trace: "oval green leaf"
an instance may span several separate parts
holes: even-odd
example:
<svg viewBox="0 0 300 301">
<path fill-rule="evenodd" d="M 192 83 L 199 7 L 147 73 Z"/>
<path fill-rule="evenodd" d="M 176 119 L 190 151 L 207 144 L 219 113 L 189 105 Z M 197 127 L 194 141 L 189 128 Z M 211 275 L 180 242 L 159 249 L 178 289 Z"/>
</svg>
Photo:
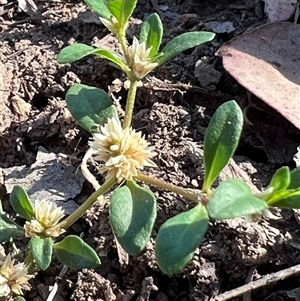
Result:
<svg viewBox="0 0 300 301">
<path fill-rule="evenodd" d="M 278 191 L 272 194 L 272 196 L 267 200 L 268 205 L 274 207 L 285 208 L 300 209 L 300 188 L 298 187 L 299 188 Z"/>
<path fill-rule="evenodd" d="M 163 25 L 160 18 L 158 14 L 154 13 L 149 16 L 148 17 L 143 23 L 141 29 L 140 38 L 140 42 L 144 42 L 146 43 L 146 47 L 147 49 L 151 47 L 152 46 L 149 57 L 152 57 L 156 55 L 159 49 L 161 42 L 163 34 Z"/>
<path fill-rule="evenodd" d="M 120 27 L 125 29 L 124 26 L 131 16 L 136 6 L 137 2 L 137 0 L 108 0 L 107 2 L 107 6 L 113 16 L 118 20 Z"/>
<path fill-rule="evenodd" d="M 0 243 L 7 242 L 11 239 L 17 238 L 24 237 L 25 231 L 24 233 L 24 228 L 21 227 L 15 223 L 3 214 L 0 214 Z"/>
<path fill-rule="evenodd" d="M 80 84 L 74 84 L 68 91 L 66 95 L 66 100 L 68 109 L 73 117 L 82 127 L 88 131 L 93 132 L 93 129 L 96 129 L 98 125 L 103 125 L 107 123 L 108 118 L 117 117 L 117 113 L 114 105 L 111 99 L 108 95 L 104 90 L 98 88 Z"/>
<path fill-rule="evenodd" d="M 290 172 L 291 180 L 290 184 L 288 188 L 291 189 L 293 189 L 300 188 L 300 167 L 298 167 L 296 168 Z"/>
<path fill-rule="evenodd" d="M 16 213 L 27 220 L 31 220 L 35 215 L 34 213 L 34 209 L 27 193 L 21 186 L 17 185 L 15 185 L 9 197 L 11 205 Z"/>
<path fill-rule="evenodd" d="M 104 0 L 84 0 L 85 3 L 101 17 L 102 17 L 108 20 L 110 19 L 111 14 L 108 8 L 107 7 L 106 2 L 108 1 Z"/>
<path fill-rule="evenodd" d="M 81 59 L 89 55 L 96 55 L 104 59 L 106 59 L 112 62 L 118 66 L 124 71 L 126 72 L 130 70 L 128 66 L 125 63 L 122 56 L 119 54 L 113 51 L 102 48 L 94 48 L 85 44 L 77 43 L 66 47 L 62 49 L 58 55 L 57 54 L 57 59 L 58 63 L 62 64 L 71 63 Z"/>
<path fill-rule="evenodd" d="M 205 177 L 202 191 L 206 192 L 211 186 L 218 176 L 222 169 L 226 166 L 236 150 L 242 130 L 243 124 L 243 115 L 242 111 L 236 102 L 233 100 L 224 103 L 218 108 L 212 117 L 204 137 L 204 155 Z"/>
<path fill-rule="evenodd" d="M 143 250 L 150 239 L 151 234 L 156 217 L 156 199 L 154 195 L 150 190 L 140 186 L 133 181 L 129 181 L 127 185 L 120 188 L 115 189 L 112 195 L 110 205 L 110 222 L 116 238 L 124 250 L 131 255 L 136 255 Z"/>
<path fill-rule="evenodd" d="M 52 252 L 53 242 L 52 238 L 48 237 L 46 238 L 36 237 L 31 240 L 30 244 L 30 248 L 32 253 L 32 255 L 38 268 L 42 270 L 45 270 L 50 266 L 52 258 Z"/>
<path fill-rule="evenodd" d="M 273 188 L 273 191 L 278 191 L 287 188 L 290 184 L 291 180 L 291 176 L 289 167 L 288 166 L 284 166 L 276 170 L 276 171 L 273 176 L 269 185 L 267 186 Z"/>
<path fill-rule="evenodd" d="M 95 49 L 95 48 L 92 47 L 85 44 L 80 43 L 76 43 L 68 46 L 62 49 L 57 56 L 57 61 L 60 65 L 61 64 L 71 63 L 81 59 L 93 53 Z"/>
<path fill-rule="evenodd" d="M 26 301 L 26 299 L 20 296 L 16 296 L 18 297 L 14 297 L 13 301 Z"/>
<path fill-rule="evenodd" d="M 168 275 L 172 275 L 180 271 L 189 263 L 193 256 L 196 249 L 204 238 L 208 228 L 208 224 L 209 220 L 207 212 L 205 208 L 202 204 L 199 204 L 188 211 L 179 214 L 167 220 L 160 228 L 156 239 L 155 254 L 158 265 L 162 272 Z"/>
<path fill-rule="evenodd" d="M 156 62 L 160 65 L 171 59 L 177 55 L 188 49 L 192 48 L 213 40 L 215 36 L 215 34 L 210 32 L 200 31 L 194 31 L 196 32 L 192 32 L 184 33 L 176 37 L 166 44 L 166 45 L 161 51 L 163 55 L 158 58 L 157 58 Z"/>
<path fill-rule="evenodd" d="M 78 270 L 84 268 L 94 268 L 101 264 L 101 262 L 98 256 L 94 250 L 79 237 L 74 235 L 70 235 L 66 237 L 60 242 L 55 244 L 54 247 L 58 260 L 65 265 L 74 270 Z"/>
<path fill-rule="evenodd" d="M 254 197 L 250 188 L 247 184 L 242 181 L 235 179 L 230 179 L 221 183 L 213 192 L 213 194 L 208 203 L 206 207 L 210 217 L 219 220 L 228 219 L 260 213 L 268 207 L 267 203 L 261 199 Z"/>
</svg>

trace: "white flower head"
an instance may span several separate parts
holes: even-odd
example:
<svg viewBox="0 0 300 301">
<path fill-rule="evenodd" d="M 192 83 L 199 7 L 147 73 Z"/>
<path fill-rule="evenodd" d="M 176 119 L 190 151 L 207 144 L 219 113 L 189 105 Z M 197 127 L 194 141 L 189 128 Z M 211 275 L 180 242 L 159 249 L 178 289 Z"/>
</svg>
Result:
<svg viewBox="0 0 300 301">
<path fill-rule="evenodd" d="M 90 147 L 92 148 L 95 161 L 99 161 L 103 163 L 98 170 L 103 173 L 107 173 L 106 177 L 109 178 L 116 177 L 119 183 L 124 179 L 129 181 L 134 179 L 138 174 L 138 170 L 143 170 L 144 166 L 149 166 L 156 167 L 156 164 L 150 159 L 156 155 L 153 147 L 151 147 L 145 139 L 141 132 L 137 132 L 131 128 L 122 129 L 119 119 L 113 117 L 107 121 L 106 125 L 100 127 L 102 133 L 95 133 L 93 136 L 93 140 L 89 142 Z"/>
<path fill-rule="evenodd" d="M 57 207 L 56 203 L 49 201 L 43 200 L 39 202 L 37 200 L 34 205 L 35 213 L 35 219 L 26 222 L 24 226 L 25 230 L 25 236 L 30 237 L 40 236 L 53 237 L 57 237 L 66 231 L 63 228 L 65 221 L 59 222 L 64 216 L 64 211 L 61 207 Z"/>
<path fill-rule="evenodd" d="M 149 57 L 152 47 L 152 45 L 150 48 L 146 48 L 146 44 L 144 40 L 141 44 L 138 40 L 134 35 L 132 45 L 128 47 L 128 55 L 131 59 L 130 66 L 136 77 L 139 79 L 143 78 L 145 76 L 155 68 L 158 66 L 158 63 L 153 63 L 150 57 Z"/>
<path fill-rule="evenodd" d="M 26 289 L 29 288 L 28 280 L 33 276 L 28 274 L 27 266 L 23 263 L 14 264 L 16 259 L 12 259 L 10 254 L 5 257 L 4 261 L 0 261 L 0 297 L 6 297 L 13 294 L 19 295 L 23 295 L 22 289 Z"/>
</svg>

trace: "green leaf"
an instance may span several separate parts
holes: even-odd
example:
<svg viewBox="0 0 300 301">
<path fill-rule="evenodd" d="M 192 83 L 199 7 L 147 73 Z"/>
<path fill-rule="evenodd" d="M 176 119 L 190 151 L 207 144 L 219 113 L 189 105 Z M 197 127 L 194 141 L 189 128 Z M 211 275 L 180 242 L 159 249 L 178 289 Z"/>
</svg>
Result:
<svg viewBox="0 0 300 301">
<path fill-rule="evenodd" d="M 14 297 L 13 301 L 26 301 L 26 299 L 25 298 L 21 296 L 16 296 L 18 297 Z"/>
<path fill-rule="evenodd" d="M 291 180 L 290 184 L 288 188 L 291 189 L 293 189 L 300 188 L 300 167 L 298 167 L 296 168 L 290 172 Z"/>
<path fill-rule="evenodd" d="M 233 100 L 224 103 L 218 108 L 212 117 L 204 137 L 204 157 L 205 175 L 203 187 L 203 191 L 205 192 L 210 189 L 211 186 L 218 176 L 222 169 L 226 166 L 236 150 L 242 130 L 243 124 L 243 114 L 240 108 L 236 102 Z"/>
<path fill-rule="evenodd" d="M 15 212 L 27 220 L 30 220 L 35 216 L 34 209 L 31 202 L 30 201 L 29 197 L 26 192 L 21 186 L 17 185 L 15 185 L 10 195 L 10 202 Z"/>
<path fill-rule="evenodd" d="M 93 129 L 97 128 L 97 125 L 103 125 L 107 123 L 108 118 L 117 117 L 116 109 L 111 99 L 105 91 L 101 89 L 81 84 L 75 84 L 67 91 L 66 98 L 67 106 L 74 119 L 84 128 L 88 131 L 92 132 L 92 128 Z"/>
<path fill-rule="evenodd" d="M 148 189 L 142 187 L 133 181 L 128 181 L 126 186 L 115 189 L 112 195 L 110 205 L 110 221 L 116 238 L 125 251 L 131 255 L 137 255 L 140 251 L 144 249 L 150 238 L 152 230 L 156 217 L 156 199 L 153 193 Z"/>
<path fill-rule="evenodd" d="M 111 13 L 107 7 L 106 2 L 105 0 L 84 0 L 86 4 L 100 16 L 108 20 L 110 20 Z"/>
<path fill-rule="evenodd" d="M 125 25 L 131 16 L 136 6 L 137 0 L 108 0 L 107 2 L 107 6 L 109 9 L 111 13 L 118 21 L 121 28 L 124 28 Z"/>
<path fill-rule="evenodd" d="M 42 270 L 46 270 L 50 265 L 51 264 L 52 256 L 53 239 L 49 237 L 46 238 L 36 237 L 31 240 L 30 246 L 33 257 L 38 268 Z"/>
<path fill-rule="evenodd" d="M 300 209 L 300 187 L 298 188 L 278 191 L 272 194 L 272 195 L 267 201 L 268 205 L 274 207 L 285 208 L 289 208 Z"/>
<path fill-rule="evenodd" d="M 214 33 L 202 31 L 197 31 L 193 32 L 190 32 L 184 33 L 176 37 L 166 44 L 166 45 L 162 50 L 163 55 L 156 60 L 156 62 L 160 65 L 171 59 L 177 55 L 188 49 L 195 47 L 210 41 L 214 39 L 215 35 Z"/>
<path fill-rule="evenodd" d="M 92 47 L 85 44 L 80 43 L 76 43 L 71 45 L 70 45 L 62 49 L 57 56 L 57 61 L 60 65 L 61 64 L 71 63 L 81 59 L 91 54 L 93 54 L 96 49 Z"/>
<path fill-rule="evenodd" d="M 66 237 L 62 241 L 54 245 L 57 257 L 60 262 L 72 269 L 77 270 L 84 268 L 94 268 L 101 264 L 101 262 L 98 256 L 94 250 L 79 237 L 74 235 L 70 235 Z"/>
<path fill-rule="evenodd" d="M 290 184 L 291 180 L 291 176 L 289 167 L 288 166 L 284 166 L 280 168 L 279 168 L 274 174 L 268 187 L 272 187 L 273 189 L 273 191 L 278 191 L 287 188 Z"/>
<path fill-rule="evenodd" d="M 57 56 L 57 59 L 58 63 L 62 64 L 71 63 L 79 60 L 89 55 L 96 55 L 104 59 L 106 59 L 112 62 L 118 66 L 124 71 L 126 72 L 130 70 L 128 66 L 124 63 L 123 58 L 121 55 L 113 51 L 102 48 L 94 48 L 90 46 L 80 43 L 76 43 L 63 48 Z"/>
<path fill-rule="evenodd" d="M 15 223 L 3 214 L 0 214 L 0 243 L 10 241 L 10 239 L 19 238 L 24 236 L 24 229 Z"/>
<path fill-rule="evenodd" d="M 140 42 L 144 42 L 145 41 L 147 49 L 151 47 L 152 45 L 152 48 L 150 52 L 150 57 L 152 57 L 156 55 L 159 49 L 161 42 L 163 34 L 163 25 L 160 18 L 158 14 L 154 13 L 149 16 L 148 17 L 143 23 L 141 29 L 140 38 Z"/>
<path fill-rule="evenodd" d="M 191 210 L 179 214 L 166 221 L 161 227 L 156 238 L 155 255 L 159 267 L 166 275 L 172 275 L 180 271 L 190 262 L 197 247 L 204 238 L 208 228 L 209 219 L 205 207 L 201 204 L 199 204 Z"/>
<path fill-rule="evenodd" d="M 247 184 L 242 181 L 235 179 L 230 179 L 221 183 L 213 192 L 213 194 L 208 203 L 206 207 L 208 212 L 208 215 L 212 218 L 220 220 L 224 219 L 228 219 L 260 213 L 268 207 L 267 203 L 261 199 L 254 197 L 250 188 Z"/>
</svg>

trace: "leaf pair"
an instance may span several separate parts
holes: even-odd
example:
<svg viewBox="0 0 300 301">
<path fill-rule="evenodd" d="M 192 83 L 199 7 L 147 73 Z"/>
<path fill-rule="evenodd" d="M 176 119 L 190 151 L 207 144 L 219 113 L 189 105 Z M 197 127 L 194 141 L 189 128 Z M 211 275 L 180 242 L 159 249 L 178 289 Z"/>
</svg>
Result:
<svg viewBox="0 0 300 301">
<path fill-rule="evenodd" d="M 268 207 L 266 203 L 254 196 L 249 186 L 242 181 L 235 179 L 231 179 L 223 182 L 212 192 L 210 192 L 211 187 L 223 168 L 228 164 L 238 145 L 243 125 L 243 114 L 240 108 L 235 101 L 228 101 L 219 107 L 214 114 L 206 131 L 204 139 L 204 155 L 205 177 L 202 192 L 208 192 L 209 201 L 207 207 L 208 213 L 211 218 L 222 220 L 259 213 Z"/>
<path fill-rule="evenodd" d="M 92 54 L 108 60 L 118 66 L 126 73 L 130 71 L 130 69 L 127 65 L 124 57 L 116 52 L 114 51 L 103 48 L 94 48 L 90 46 L 84 44 L 78 43 L 66 47 L 59 53 L 57 57 L 57 61 L 62 64 L 74 62 Z M 110 21 L 112 16 L 116 18 L 118 22 L 121 32 L 126 30 L 125 26 L 132 14 L 138 0 L 107 0 L 109 1 L 101 0 L 86 0 L 85 2 L 99 15 L 103 18 Z"/>
<path fill-rule="evenodd" d="M 208 227 L 209 217 L 216 219 L 227 219 L 259 213 L 268 207 L 267 203 L 253 195 L 248 185 L 242 181 L 234 179 L 228 180 L 222 183 L 212 192 L 211 187 L 221 171 L 226 166 L 233 155 L 238 144 L 242 129 L 243 123 L 243 115 L 241 110 L 235 101 L 229 101 L 220 106 L 214 114 L 206 131 L 204 142 L 204 154 L 205 176 L 203 188 L 203 193 L 207 192 L 208 202 L 205 207 L 201 204 L 199 204 L 189 211 L 179 214 L 165 222 L 161 227 L 158 233 L 155 252 L 157 261 L 160 268 L 166 274 L 171 275 L 179 271 L 186 266 L 191 259 L 197 247 L 204 238 Z"/>
<path fill-rule="evenodd" d="M 32 238 L 29 244 L 29 250 L 35 262 L 39 269 L 46 270 L 51 263 L 53 250 L 54 248 L 58 260 L 67 266 L 73 269 L 89 268 L 94 267 L 100 264 L 100 260 L 95 251 L 80 238 L 73 235 L 71 235 L 64 238 L 61 242 L 55 243 L 51 237 L 36 237 Z M 35 218 L 35 212 L 29 197 L 25 190 L 20 186 L 15 186 L 10 195 L 10 202 L 15 212 L 25 219 L 29 221 Z M 0 217 L 0 242 L 4 242 L 16 238 L 24 237 L 25 233 L 24 229 L 6 217 L 5 215 L 1 214 Z"/>
<path fill-rule="evenodd" d="M 179 214 L 165 222 L 161 227 L 158 233 L 156 240 L 155 254 L 159 268 L 167 275 L 172 275 L 180 271 L 189 263 L 193 256 L 196 249 L 204 238 L 208 228 L 209 217 L 217 219 L 227 219 L 259 213 L 269 206 L 265 202 L 253 196 L 248 185 L 239 180 L 231 179 L 221 184 L 215 191 L 206 208 L 201 204 L 199 204 L 189 211 Z"/>
<path fill-rule="evenodd" d="M 272 178 L 267 190 L 267 192 L 270 188 L 271 192 L 263 198 L 268 204 L 270 206 L 282 208 L 295 208 L 300 209 L 300 167 L 295 168 L 293 171 L 290 171 L 289 167 L 283 166 L 276 171 Z"/>
<path fill-rule="evenodd" d="M 158 66 L 170 60 L 182 52 L 210 41 L 215 37 L 214 33 L 201 31 L 197 32 L 190 32 L 179 35 L 165 45 L 161 52 L 158 51 L 161 43 L 163 31 L 161 20 L 157 14 L 151 14 L 143 24 L 140 36 L 140 42 L 145 42 L 147 49 L 151 47 L 150 58 L 152 58 L 152 62 L 158 64 Z M 127 65 L 124 57 L 113 51 L 103 48 L 96 48 L 80 43 L 75 43 L 77 44 L 70 45 L 61 50 L 57 57 L 58 63 L 62 64 L 71 63 L 81 59 L 89 55 L 95 55 L 110 61 L 119 67 L 127 74 L 130 70 L 129 66 Z"/>
<path fill-rule="evenodd" d="M 66 237 L 61 241 L 55 244 L 52 238 L 48 237 L 44 238 L 40 237 L 36 237 L 31 240 L 30 245 L 30 250 L 36 264 L 38 268 L 42 270 L 46 270 L 50 266 L 52 259 L 53 248 L 58 260 L 63 264 L 67 266 L 72 269 L 77 270 L 84 268 L 93 268 L 97 266 L 101 263 L 99 258 L 94 250 L 79 237 L 74 235 L 71 235 Z"/>
<path fill-rule="evenodd" d="M 132 14 L 136 6 L 137 0 L 106 0 L 108 1 L 102 0 L 85 0 L 86 4 L 94 10 L 97 14 L 106 19 L 109 20 L 111 19 L 111 16 L 114 16 L 118 21 L 121 28 L 125 26 Z"/>
<path fill-rule="evenodd" d="M 163 34 L 163 26 L 160 18 L 158 14 L 154 13 L 149 16 L 143 23 L 141 30 L 140 37 L 140 42 L 145 42 L 147 49 L 151 47 L 150 56 L 154 60 L 152 61 L 160 65 L 161 65 L 170 60 L 181 53 L 187 50 L 208 42 L 214 39 L 215 35 L 214 33 L 201 31 L 197 32 L 188 32 L 180 35 L 176 37 L 167 43 L 163 49 L 159 52 Z"/>
<path fill-rule="evenodd" d="M 146 46 L 146 49 L 151 48 L 149 56 L 152 62 L 160 65 L 166 62 L 182 52 L 186 50 L 210 41 L 215 37 L 214 33 L 200 31 L 202 32 L 188 32 L 176 37 L 172 40 L 159 52 L 163 34 L 163 26 L 160 17 L 155 13 L 147 17 L 147 18 L 142 25 L 140 35 L 140 43 L 145 42 Z M 92 54 L 108 60 L 121 68 L 127 75 L 130 70 L 125 58 L 116 52 L 103 48 L 94 48 L 84 44 L 78 43 L 66 47 L 57 55 L 57 61 L 62 64 L 74 62 Z M 128 21 L 132 14 L 138 0 L 110 0 L 106 1 L 102 0 L 86 0 L 85 2 L 98 14 L 103 18 L 110 21 L 112 16 L 116 18 L 120 27 L 121 31 L 126 29 L 125 25 Z"/>
</svg>

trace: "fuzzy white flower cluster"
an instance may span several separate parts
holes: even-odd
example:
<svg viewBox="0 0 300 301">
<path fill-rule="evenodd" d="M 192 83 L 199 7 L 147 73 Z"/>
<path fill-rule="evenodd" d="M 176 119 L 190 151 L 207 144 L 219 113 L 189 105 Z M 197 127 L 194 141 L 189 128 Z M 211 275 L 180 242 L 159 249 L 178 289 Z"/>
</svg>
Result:
<svg viewBox="0 0 300 301">
<path fill-rule="evenodd" d="M 98 170 L 103 173 L 107 173 L 107 178 L 116 177 L 119 183 L 123 180 L 133 180 L 138 174 L 138 170 L 142 170 L 146 166 L 156 167 L 156 164 L 150 159 L 156 155 L 154 151 L 154 147 L 151 147 L 145 139 L 141 132 L 137 132 L 131 128 L 122 129 L 119 119 L 115 118 L 108 119 L 108 123 L 100 128 L 101 133 L 96 133 L 93 135 L 93 139 L 89 144 L 93 151 L 94 159 L 95 160 L 103 163 Z"/>
<path fill-rule="evenodd" d="M 15 264 L 15 259 L 12 259 L 10 254 L 4 258 L 0 257 L 0 297 L 7 297 L 14 294 L 17 295 L 23 295 L 22 289 L 28 289 L 29 287 L 28 280 L 33 276 L 28 274 L 28 270 L 24 263 Z"/>
<path fill-rule="evenodd" d="M 146 48 L 146 44 L 145 42 L 139 43 L 138 39 L 135 37 L 133 37 L 133 41 L 132 45 L 127 48 L 129 58 L 131 59 L 130 66 L 133 72 L 138 79 L 141 79 L 158 66 L 158 63 L 152 62 L 152 60 L 149 56 L 152 48 L 152 45 L 150 48 Z"/>
<path fill-rule="evenodd" d="M 63 228 L 65 221 L 59 222 L 64 216 L 64 211 L 61 207 L 57 207 L 55 203 L 50 201 L 43 200 L 39 202 L 35 202 L 34 206 L 35 212 L 35 219 L 26 222 L 24 226 L 25 230 L 25 235 L 28 237 L 42 236 L 51 237 L 57 237 L 66 231 Z"/>
</svg>

